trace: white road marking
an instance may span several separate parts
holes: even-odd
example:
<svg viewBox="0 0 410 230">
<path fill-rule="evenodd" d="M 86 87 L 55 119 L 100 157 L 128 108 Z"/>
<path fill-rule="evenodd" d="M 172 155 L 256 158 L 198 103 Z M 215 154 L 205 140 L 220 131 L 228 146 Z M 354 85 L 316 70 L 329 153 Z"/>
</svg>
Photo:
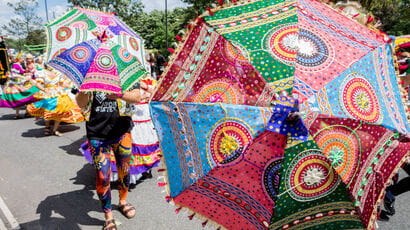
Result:
<svg viewBox="0 0 410 230">
<path fill-rule="evenodd" d="M 6 226 L 5 225 L 1 219 L 0 217 L 0 230 L 7 230 Z"/>
<path fill-rule="evenodd" d="M 12 214 L 11 212 L 5 203 L 1 196 L 0 197 L 0 209 L 13 230 L 16 230 L 21 229 L 19 224 Z"/>
</svg>

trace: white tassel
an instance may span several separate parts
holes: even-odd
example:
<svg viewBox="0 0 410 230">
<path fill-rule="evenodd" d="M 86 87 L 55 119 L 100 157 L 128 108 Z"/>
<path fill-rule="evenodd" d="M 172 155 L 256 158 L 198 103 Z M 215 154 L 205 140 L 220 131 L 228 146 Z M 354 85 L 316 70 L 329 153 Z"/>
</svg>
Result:
<svg viewBox="0 0 410 230">
<path fill-rule="evenodd" d="M 166 178 L 163 176 L 159 176 L 158 175 L 157 180 L 164 180 Z"/>
</svg>

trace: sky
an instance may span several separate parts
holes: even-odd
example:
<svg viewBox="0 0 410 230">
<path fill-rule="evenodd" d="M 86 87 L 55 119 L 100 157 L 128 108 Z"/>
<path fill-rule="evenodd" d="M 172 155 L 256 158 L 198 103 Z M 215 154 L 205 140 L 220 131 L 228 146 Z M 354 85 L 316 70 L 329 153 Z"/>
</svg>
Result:
<svg viewBox="0 0 410 230">
<path fill-rule="evenodd" d="M 56 17 L 60 16 L 65 13 L 68 8 L 68 4 L 67 0 L 38 0 L 39 4 L 38 11 L 38 15 L 42 18 L 45 23 L 46 19 L 45 1 L 47 1 L 48 10 L 49 16 L 49 20 L 52 21 Z M 0 26 L 8 23 L 11 18 L 15 16 L 11 8 L 7 6 L 7 2 L 15 3 L 20 0 L 0 0 Z M 140 0 L 145 6 L 145 11 L 149 12 L 155 9 L 160 10 L 165 10 L 165 0 Z M 178 7 L 185 7 L 188 5 L 179 0 L 167 0 L 168 9 L 171 10 Z M 0 27 L 0 34 L 4 34 L 1 29 Z"/>
</svg>

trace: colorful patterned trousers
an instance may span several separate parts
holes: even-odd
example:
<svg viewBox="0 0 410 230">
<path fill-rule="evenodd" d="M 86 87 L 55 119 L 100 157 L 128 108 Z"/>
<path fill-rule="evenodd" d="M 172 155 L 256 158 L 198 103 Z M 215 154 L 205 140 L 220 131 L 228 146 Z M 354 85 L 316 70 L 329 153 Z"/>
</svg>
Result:
<svg viewBox="0 0 410 230">
<path fill-rule="evenodd" d="M 129 169 L 132 145 L 131 133 L 127 133 L 115 140 L 109 141 L 89 140 L 90 146 L 90 150 L 93 160 L 94 167 L 96 168 L 96 191 L 101 202 L 103 211 L 106 213 L 112 211 L 111 202 L 111 194 L 110 181 L 111 175 L 110 156 L 110 150 L 114 153 L 116 160 L 116 164 L 118 172 L 119 182 L 119 200 L 126 200 L 128 192 L 130 178 Z"/>
</svg>

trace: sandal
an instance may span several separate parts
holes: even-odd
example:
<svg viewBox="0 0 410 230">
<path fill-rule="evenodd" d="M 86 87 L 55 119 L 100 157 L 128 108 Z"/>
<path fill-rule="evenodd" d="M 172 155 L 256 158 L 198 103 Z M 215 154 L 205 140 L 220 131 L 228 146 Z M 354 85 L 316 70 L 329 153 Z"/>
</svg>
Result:
<svg viewBox="0 0 410 230">
<path fill-rule="evenodd" d="M 47 136 L 51 135 L 50 128 L 48 127 L 47 126 L 44 130 L 44 135 Z"/>
<path fill-rule="evenodd" d="M 18 115 L 17 115 L 12 118 L 16 120 L 18 119 L 21 119 L 22 117 Z"/>
<path fill-rule="evenodd" d="M 106 220 L 104 225 L 102 229 L 103 230 L 117 230 L 117 227 L 114 219 L 110 219 L 112 220 Z"/>
<path fill-rule="evenodd" d="M 54 131 L 53 134 L 54 135 L 60 137 L 64 135 L 58 131 Z"/>
<path fill-rule="evenodd" d="M 136 213 L 136 211 L 135 207 L 134 207 L 129 203 L 125 203 L 127 204 L 121 205 L 118 206 L 119 210 L 126 218 L 130 219 L 134 217 Z M 134 214 L 129 214 L 131 210 L 132 212 L 134 209 Z"/>
</svg>

